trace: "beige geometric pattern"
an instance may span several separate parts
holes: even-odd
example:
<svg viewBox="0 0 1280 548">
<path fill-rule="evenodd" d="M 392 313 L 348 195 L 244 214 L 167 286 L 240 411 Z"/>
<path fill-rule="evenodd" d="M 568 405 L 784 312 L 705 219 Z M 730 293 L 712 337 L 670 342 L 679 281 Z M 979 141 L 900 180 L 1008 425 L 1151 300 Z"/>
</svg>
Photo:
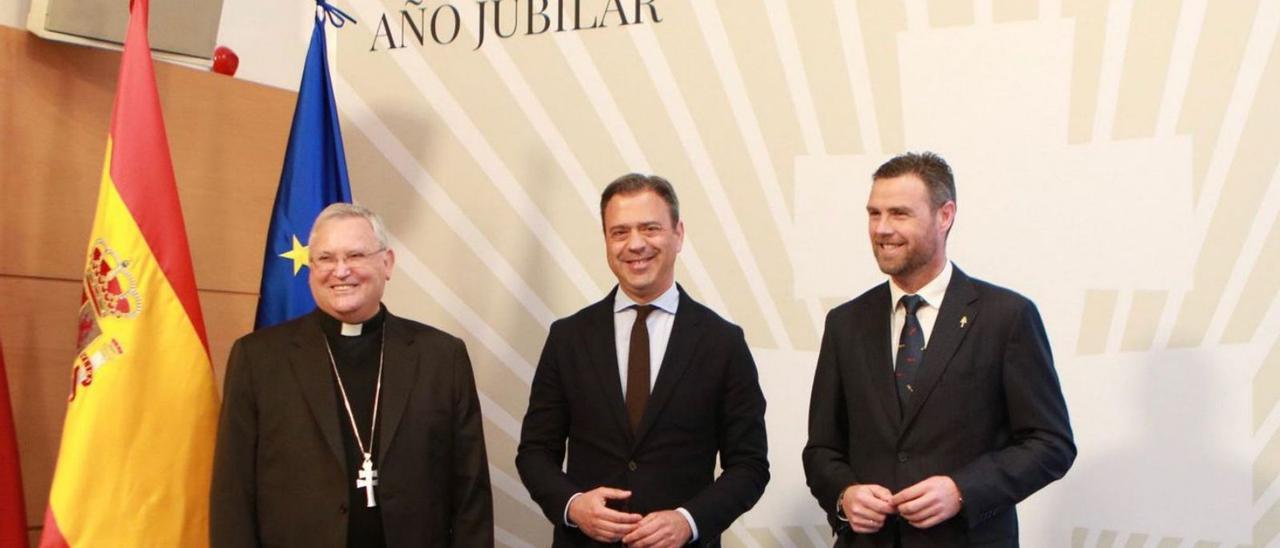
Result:
<svg viewBox="0 0 1280 548">
<path fill-rule="evenodd" d="M 828 546 L 831 535 L 798 470 L 809 383 L 826 310 L 882 280 L 866 248 L 863 206 L 871 166 L 901 150 L 937 149 L 956 167 L 960 210 L 950 254 L 967 272 L 1024 291 L 1041 305 L 1082 451 L 1069 477 L 1019 506 L 1024 546 L 1149 547 L 1280 545 L 1280 142 L 1280 0 L 831 0 L 796 2 L 761 0 L 654 1 L 660 20 L 622 26 L 617 12 L 606 15 L 604 28 L 529 35 L 521 15 L 514 37 L 497 39 L 490 19 L 479 49 L 476 4 L 455 1 L 463 20 L 457 42 L 391 48 L 373 38 L 384 13 L 399 46 L 402 9 L 416 19 L 419 7 L 398 1 L 348 0 L 339 4 L 362 22 L 332 34 L 334 77 L 356 198 L 385 215 L 399 261 L 386 299 L 392 309 L 464 337 L 475 365 L 484 411 L 500 546 L 548 546 L 551 528 L 518 480 L 513 461 L 534 367 L 550 322 L 602 297 L 613 284 L 601 246 L 597 193 L 625 171 L 659 172 L 677 184 L 688 234 L 676 277 L 693 295 L 745 329 L 770 403 L 768 420 L 774 478 L 761 504 L 724 534 L 727 547 Z M 580 0 L 584 21 L 599 17 L 608 2 Z"/>
<path fill-rule="evenodd" d="M 1204 540 L 1199 541 L 1174 537 L 1157 537 L 1144 533 L 1132 532 L 1128 533 L 1107 529 L 1092 531 L 1081 528 L 1077 528 L 1072 531 L 1070 547 L 1075 548 L 1178 548 L 1182 547 L 1195 548 L 1220 548 L 1233 545 L 1219 542 Z M 1234 546 L 1236 548 L 1245 548 L 1251 545 L 1243 544 Z"/>
</svg>

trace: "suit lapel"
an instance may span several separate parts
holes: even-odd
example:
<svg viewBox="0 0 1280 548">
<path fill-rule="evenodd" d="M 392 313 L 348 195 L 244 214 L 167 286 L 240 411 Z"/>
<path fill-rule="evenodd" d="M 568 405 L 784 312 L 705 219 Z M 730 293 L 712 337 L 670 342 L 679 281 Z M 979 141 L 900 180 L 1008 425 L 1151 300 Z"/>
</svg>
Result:
<svg viewBox="0 0 1280 548">
<path fill-rule="evenodd" d="M 887 282 L 876 289 L 869 306 L 862 311 L 866 316 L 862 321 L 854 322 L 853 326 L 870 326 L 860 333 L 854 333 L 855 337 L 859 336 L 866 337 L 862 346 L 866 351 L 866 360 L 873 396 L 879 400 L 887 422 L 896 430 L 901 423 L 901 413 L 898 406 L 896 382 L 894 378 L 892 355 L 889 350 L 892 345 L 891 331 L 892 317 L 889 286 Z"/>
<path fill-rule="evenodd" d="M 606 298 L 587 309 L 586 329 L 583 333 L 583 346 L 587 349 L 590 367 L 595 371 L 600 389 L 596 393 L 604 397 L 604 404 L 615 421 L 617 428 L 626 433 L 628 440 L 632 439 L 625 406 L 625 400 L 622 392 L 617 355 L 613 305 L 617 288 L 615 287 Z"/>
<path fill-rule="evenodd" d="M 418 354 L 413 336 L 408 332 L 400 319 L 388 312 L 384 323 L 385 339 L 383 377 L 380 398 L 379 421 L 378 462 L 379 468 L 385 460 L 414 385 L 419 366 Z"/>
<path fill-rule="evenodd" d="M 345 461 L 342 443 L 340 437 L 338 416 L 336 409 L 337 401 L 334 391 L 331 360 L 325 346 L 326 342 L 325 336 L 315 317 L 310 315 L 307 320 L 300 324 L 293 341 L 293 351 L 289 358 L 293 373 L 298 383 L 299 387 L 323 437 L 336 459 L 335 463 L 343 468 Z"/>
<path fill-rule="evenodd" d="M 691 363 L 697 343 L 702 337 L 702 322 L 706 311 L 694 303 L 681 288 L 678 288 L 680 300 L 667 347 L 660 365 L 658 375 L 646 405 L 639 429 L 632 444 L 637 446 L 644 438 L 671 397 L 679 381 Z"/>
<path fill-rule="evenodd" d="M 922 407 L 944 372 L 959 346 L 970 329 L 968 325 L 975 320 L 978 312 L 976 304 L 977 295 L 968 277 L 956 267 L 953 272 L 942 307 L 939 312 L 928 341 L 920 368 L 916 374 L 916 380 L 912 383 L 916 390 L 909 403 L 904 416 L 901 431 L 905 432 Z"/>
</svg>

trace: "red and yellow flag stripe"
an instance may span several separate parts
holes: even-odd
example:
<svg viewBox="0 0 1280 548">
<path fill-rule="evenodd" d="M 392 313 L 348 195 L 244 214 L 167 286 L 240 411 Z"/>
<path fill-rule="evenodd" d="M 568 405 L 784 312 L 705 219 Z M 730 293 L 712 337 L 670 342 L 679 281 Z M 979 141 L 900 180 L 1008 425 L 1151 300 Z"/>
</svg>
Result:
<svg viewBox="0 0 1280 548">
<path fill-rule="evenodd" d="M 68 409 L 42 537 L 41 546 L 207 546 L 208 495 L 218 404 L 205 330 L 155 82 L 147 34 L 147 0 L 133 0 L 94 223 L 86 255 L 79 326 L 79 352 L 71 369 Z"/>
</svg>

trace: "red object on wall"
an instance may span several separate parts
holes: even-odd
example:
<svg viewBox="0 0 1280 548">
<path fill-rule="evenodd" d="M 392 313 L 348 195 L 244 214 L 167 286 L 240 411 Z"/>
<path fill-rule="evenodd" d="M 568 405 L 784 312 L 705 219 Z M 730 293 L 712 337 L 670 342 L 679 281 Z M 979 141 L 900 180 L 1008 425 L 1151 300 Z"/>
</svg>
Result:
<svg viewBox="0 0 1280 548">
<path fill-rule="evenodd" d="M 219 46 L 214 49 L 212 71 L 218 73 L 233 77 L 238 69 L 239 59 L 237 54 L 231 49 L 225 46 Z"/>
</svg>

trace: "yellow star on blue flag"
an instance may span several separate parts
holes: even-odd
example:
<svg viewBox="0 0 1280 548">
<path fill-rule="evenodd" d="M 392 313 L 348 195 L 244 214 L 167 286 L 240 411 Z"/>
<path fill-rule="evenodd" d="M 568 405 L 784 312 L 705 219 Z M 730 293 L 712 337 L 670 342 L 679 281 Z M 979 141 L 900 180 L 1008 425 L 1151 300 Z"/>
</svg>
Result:
<svg viewBox="0 0 1280 548">
<path fill-rule="evenodd" d="M 289 251 L 279 254 L 279 257 L 292 260 L 293 264 L 293 274 L 296 276 L 302 267 L 308 264 L 309 260 L 309 247 L 301 244 L 296 235 L 291 235 L 292 241 L 292 247 Z"/>
</svg>

